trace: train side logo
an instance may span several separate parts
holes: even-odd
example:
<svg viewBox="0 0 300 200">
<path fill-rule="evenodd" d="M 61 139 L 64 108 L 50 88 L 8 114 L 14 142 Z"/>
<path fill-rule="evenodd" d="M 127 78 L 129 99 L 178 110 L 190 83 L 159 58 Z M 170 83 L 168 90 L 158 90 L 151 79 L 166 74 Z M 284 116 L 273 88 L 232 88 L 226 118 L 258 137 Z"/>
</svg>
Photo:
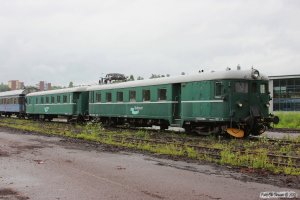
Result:
<svg viewBox="0 0 300 200">
<path fill-rule="evenodd" d="M 142 109 L 143 111 L 143 107 L 135 106 L 131 108 L 130 109 L 131 113 L 134 115 L 140 114 L 139 113 Z"/>
<path fill-rule="evenodd" d="M 46 113 L 49 111 L 49 107 L 44 107 L 45 114 Z"/>
</svg>

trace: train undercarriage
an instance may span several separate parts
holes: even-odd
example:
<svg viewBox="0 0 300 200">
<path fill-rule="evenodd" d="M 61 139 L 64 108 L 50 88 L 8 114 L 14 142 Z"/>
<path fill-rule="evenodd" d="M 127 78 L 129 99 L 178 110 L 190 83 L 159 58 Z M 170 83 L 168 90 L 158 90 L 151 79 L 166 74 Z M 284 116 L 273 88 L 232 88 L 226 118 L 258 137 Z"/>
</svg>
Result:
<svg viewBox="0 0 300 200">
<path fill-rule="evenodd" d="M 252 117 L 250 116 L 243 119 L 238 122 L 230 121 L 185 121 L 182 126 L 179 124 L 170 124 L 168 120 L 160 119 L 129 118 L 119 117 L 96 117 L 77 115 L 72 116 L 56 115 L 41 115 L 37 114 L 33 115 L 26 115 L 13 114 L 19 118 L 26 118 L 34 120 L 51 121 L 55 118 L 62 118 L 67 120 L 67 122 L 81 123 L 83 122 L 90 121 L 100 123 L 105 126 L 114 127 L 118 126 L 135 127 L 146 127 L 159 126 L 161 130 L 165 130 L 171 127 L 180 127 L 184 128 L 186 133 L 195 133 L 201 135 L 219 135 L 230 136 L 236 138 L 245 138 L 251 135 L 259 135 L 265 132 L 267 129 L 272 128 L 270 124 L 278 124 L 279 120 L 278 116 L 271 115 L 267 118 L 257 117 Z M 11 113 L 8 115 L 3 115 L 9 118 L 12 114 Z"/>
</svg>

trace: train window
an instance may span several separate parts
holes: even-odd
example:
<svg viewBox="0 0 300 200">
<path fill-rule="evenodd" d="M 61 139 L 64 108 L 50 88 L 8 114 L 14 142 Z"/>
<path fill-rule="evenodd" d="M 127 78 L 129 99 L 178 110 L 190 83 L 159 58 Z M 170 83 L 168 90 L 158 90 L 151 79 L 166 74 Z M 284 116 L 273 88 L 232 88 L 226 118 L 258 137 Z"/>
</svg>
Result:
<svg viewBox="0 0 300 200">
<path fill-rule="evenodd" d="M 251 85 L 251 89 L 252 93 L 257 93 L 257 83 L 252 83 Z"/>
<path fill-rule="evenodd" d="M 38 98 L 36 96 L 36 104 L 38 104 Z"/>
<path fill-rule="evenodd" d="M 46 103 L 49 103 L 49 97 L 46 97 Z"/>
<path fill-rule="evenodd" d="M 28 98 L 28 104 L 31 104 L 31 98 Z"/>
<path fill-rule="evenodd" d="M 167 100 L 167 90 L 165 89 L 158 89 L 158 100 L 160 101 Z"/>
<path fill-rule="evenodd" d="M 129 97 L 131 102 L 136 102 L 136 91 L 132 90 L 130 91 L 129 92 Z"/>
<path fill-rule="evenodd" d="M 150 101 L 150 90 L 143 90 L 143 101 Z"/>
<path fill-rule="evenodd" d="M 235 85 L 235 92 L 238 93 L 248 93 L 248 83 L 246 82 L 236 82 Z"/>
<path fill-rule="evenodd" d="M 63 95 L 63 103 L 67 103 L 67 96 L 65 95 Z"/>
<path fill-rule="evenodd" d="M 13 98 L 13 104 L 17 104 L 17 98 Z"/>
<path fill-rule="evenodd" d="M 123 92 L 117 92 L 117 100 L 118 102 L 122 102 L 123 100 Z"/>
<path fill-rule="evenodd" d="M 112 94 L 109 92 L 107 92 L 106 95 L 106 102 L 111 102 L 112 100 Z"/>
<path fill-rule="evenodd" d="M 57 103 L 60 103 L 60 96 L 57 96 Z"/>
<path fill-rule="evenodd" d="M 96 93 L 96 102 L 101 102 L 101 94 L 100 93 Z"/>
<path fill-rule="evenodd" d="M 55 97 L 53 96 L 51 96 L 51 103 L 55 103 Z"/>
<path fill-rule="evenodd" d="M 267 90 L 266 84 L 261 84 L 260 87 L 260 92 L 261 94 L 265 94 L 266 92 L 266 88 Z"/>
<path fill-rule="evenodd" d="M 41 104 L 45 103 L 44 102 L 44 97 L 41 97 Z"/>
<path fill-rule="evenodd" d="M 222 83 L 220 82 L 216 82 L 215 85 L 215 97 L 221 97 L 222 93 Z"/>
</svg>

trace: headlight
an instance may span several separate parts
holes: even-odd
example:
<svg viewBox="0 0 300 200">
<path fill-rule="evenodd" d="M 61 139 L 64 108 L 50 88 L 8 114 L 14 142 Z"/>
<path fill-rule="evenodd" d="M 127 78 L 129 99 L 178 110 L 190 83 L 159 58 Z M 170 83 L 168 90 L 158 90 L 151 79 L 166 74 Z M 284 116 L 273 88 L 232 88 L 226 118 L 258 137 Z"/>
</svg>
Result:
<svg viewBox="0 0 300 200">
<path fill-rule="evenodd" d="M 268 103 L 266 103 L 266 107 L 270 107 L 270 104 Z"/>
<path fill-rule="evenodd" d="M 252 72 L 252 76 L 255 80 L 256 79 L 259 77 L 259 71 L 257 70 L 253 70 Z"/>
<path fill-rule="evenodd" d="M 242 103 L 237 103 L 237 106 L 241 108 L 243 105 Z"/>
</svg>

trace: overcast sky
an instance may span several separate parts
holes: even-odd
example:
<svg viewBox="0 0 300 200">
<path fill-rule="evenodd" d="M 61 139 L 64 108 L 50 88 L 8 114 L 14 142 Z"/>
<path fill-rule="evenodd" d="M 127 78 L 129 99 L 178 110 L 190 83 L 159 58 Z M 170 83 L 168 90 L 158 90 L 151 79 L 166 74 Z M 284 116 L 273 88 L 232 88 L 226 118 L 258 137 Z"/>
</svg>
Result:
<svg viewBox="0 0 300 200">
<path fill-rule="evenodd" d="M 67 85 L 71 80 L 76 84 L 97 82 L 98 78 L 112 72 L 121 73 L 148 78 L 152 73 L 161 74 L 179 75 L 183 71 L 189 74 L 196 73 L 199 69 L 210 70 L 223 70 L 227 67 L 235 68 L 239 63 L 243 69 L 253 67 L 268 75 L 293 74 L 300 74 L 300 0 L 228 0 L 224 1 L 202 0 L 25 0 L 0 0 L 0 82 L 6 83 L 13 78 L 24 81 L 26 85 L 34 84 L 41 80 L 48 81 L 55 85 Z"/>
</svg>

